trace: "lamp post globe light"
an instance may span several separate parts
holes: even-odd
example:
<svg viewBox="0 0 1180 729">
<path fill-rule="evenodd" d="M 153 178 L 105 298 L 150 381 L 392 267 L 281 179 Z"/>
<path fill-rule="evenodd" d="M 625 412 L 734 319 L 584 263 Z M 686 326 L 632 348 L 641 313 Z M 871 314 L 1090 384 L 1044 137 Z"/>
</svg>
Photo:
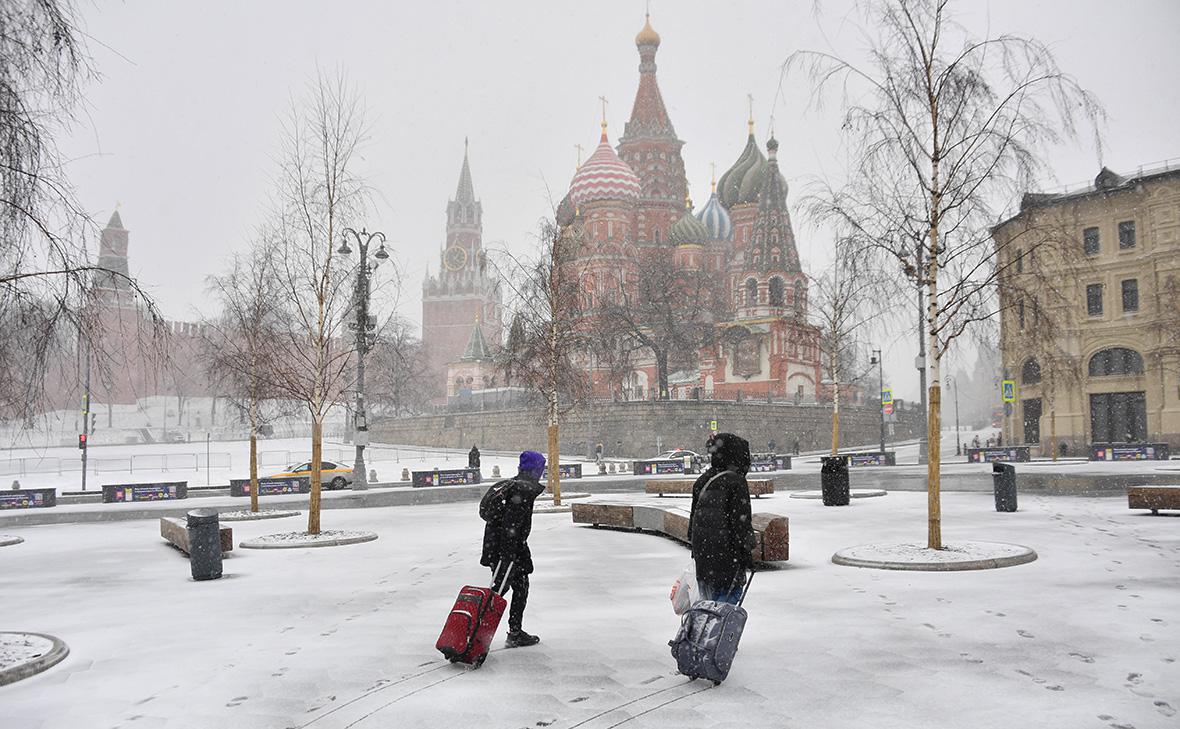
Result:
<svg viewBox="0 0 1180 729">
<path fill-rule="evenodd" d="M 885 453 L 885 418 L 883 396 L 884 398 L 883 375 L 883 362 L 882 351 L 879 349 L 874 349 L 869 363 L 878 365 L 879 371 L 879 399 L 880 433 L 880 451 L 883 458 Z"/>
<path fill-rule="evenodd" d="M 365 399 L 364 358 L 374 343 L 373 339 L 376 326 L 375 317 L 369 317 L 369 307 L 371 290 L 370 277 L 378 266 L 390 257 L 385 248 L 385 236 L 381 231 L 370 233 L 363 228 L 359 233 L 351 228 L 344 228 L 344 239 L 336 252 L 347 257 L 352 253 L 348 240 L 350 235 L 355 239 L 359 252 L 359 264 L 355 281 L 353 302 L 355 319 L 348 327 L 355 331 L 357 364 L 356 375 L 356 401 L 354 413 L 354 422 L 356 453 L 353 474 L 352 490 L 366 490 L 368 486 L 366 465 L 364 459 L 364 450 L 368 443 L 368 431 Z M 374 263 L 368 261 L 369 245 L 376 238 L 380 245 L 374 255 Z"/>
</svg>

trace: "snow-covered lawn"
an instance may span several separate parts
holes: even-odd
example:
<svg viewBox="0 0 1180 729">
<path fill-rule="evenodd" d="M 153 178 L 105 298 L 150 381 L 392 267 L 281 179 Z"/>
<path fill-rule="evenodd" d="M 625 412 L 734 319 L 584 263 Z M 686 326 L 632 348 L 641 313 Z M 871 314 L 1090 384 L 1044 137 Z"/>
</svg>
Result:
<svg viewBox="0 0 1180 729">
<path fill-rule="evenodd" d="M 247 478 L 249 471 L 249 441 L 212 442 L 207 451 L 205 441 L 187 443 L 98 446 L 89 450 L 87 490 L 100 492 L 103 484 L 188 481 L 190 487 L 227 484 L 230 478 Z M 9 487 L 13 479 L 19 480 L 22 488 L 54 488 L 60 491 L 80 491 L 80 451 L 76 448 L 55 447 L 44 449 L 14 449 L 0 452 L 0 488 Z M 468 456 L 466 450 L 430 448 L 389 444 L 373 444 L 365 451 L 368 469 L 377 471 L 378 481 L 400 481 L 403 469 L 421 470 L 466 468 Z M 283 472 L 289 465 L 310 461 L 310 439 L 266 439 L 258 442 L 260 476 Z M 492 478 L 493 468 L 498 466 L 505 477 L 516 474 L 517 456 L 484 454 L 481 459 L 481 469 L 486 480 Z M 355 446 L 334 441 L 325 443 L 323 460 L 351 466 L 355 459 Z M 580 462 L 584 459 L 562 458 L 563 463 Z"/>
<path fill-rule="evenodd" d="M 195 584 L 185 559 L 159 538 L 155 521 L 6 528 L 27 542 L 0 552 L 1 630 L 53 633 L 70 644 L 71 656 L 47 672 L 0 689 L 0 727 L 26 729 L 93 727 L 417 727 L 608 727 L 635 716 L 625 727 L 905 727 L 1175 727 L 1180 706 L 1180 518 L 1128 511 L 1124 498 L 1026 496 L 1018 513 L 996 514 L 991 494 L 944 493 L 944 538 L 948 541 L 993 541 L 1029 545 L 1040 557 L 1028 565 L 970 573 L 919 573 L 858 569 L 831 564 L 835 550 L 867 542 L 920 542 L 925 536 L 925 495 L 895 492 L 837 509 L 780 494 L 757 501 L 755 510 L 781 512 L 791 517 L 791 562 L 758 574 L 748 600 L 749 623 L 730 679 L 719 688 L 678 678 L 666 643 L 678 627 L 667 593 L 689 557 L 681 545 L 655 536 L 577 526 L 564 514 L 536 515 L 531 543 L 536 564 L 525 628 L 543 637 L 538 647 L 494 652 L 478 672 L 447 665 L 432 647 L 460 586 L 489 579 L 478 561 L 483 526 L 473 503 L 324 512 L 324 529 L 376 531 L 378 541 L 330 549 L 237 551 L 225 560 L 223 579 Z M 266 521 L 233 524 L 238 541 L 280 531 Z"/>
</svg>

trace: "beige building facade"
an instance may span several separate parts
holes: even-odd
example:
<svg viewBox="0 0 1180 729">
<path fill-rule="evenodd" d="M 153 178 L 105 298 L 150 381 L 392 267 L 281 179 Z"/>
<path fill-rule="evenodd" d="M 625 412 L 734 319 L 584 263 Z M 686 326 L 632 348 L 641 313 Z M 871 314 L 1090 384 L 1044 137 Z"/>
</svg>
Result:
<svg viewBox="0 0 1180 729">
<path fill-rule="evenodd" d="M 1104 168 L 1090 186 L 1061 194 L 1026 194 L 1019 213 L 993 229 L 999 272 L 1002 365 L 1006 378 L 1016 381 L 1016 401 L 1005 409 L 1004 438 L 1010 444 L 1034 446 L 1034 454 L 1049 456 L 1055 445 L 1059 453 L 1082 455 L 1099 443 L 1168 443 L 1173 454 L 1180 452 L 1180 163 L 1123 176 Z"/>
</svg>

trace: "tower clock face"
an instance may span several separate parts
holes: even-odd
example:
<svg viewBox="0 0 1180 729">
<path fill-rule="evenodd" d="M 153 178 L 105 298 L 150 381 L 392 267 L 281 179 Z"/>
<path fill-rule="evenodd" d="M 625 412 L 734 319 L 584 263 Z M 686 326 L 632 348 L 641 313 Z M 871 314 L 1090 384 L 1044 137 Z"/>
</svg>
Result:
<svg viewBox="0 0 1180 729">
<path fill-rule="evenodd" d="M 459 246 L 452 246 L 446 249 L 444 256 L 444 263 L 449 271 L 456 271 L 461 269 L 466 265 L 468 258 L 467 250 Z"/>
</svg>

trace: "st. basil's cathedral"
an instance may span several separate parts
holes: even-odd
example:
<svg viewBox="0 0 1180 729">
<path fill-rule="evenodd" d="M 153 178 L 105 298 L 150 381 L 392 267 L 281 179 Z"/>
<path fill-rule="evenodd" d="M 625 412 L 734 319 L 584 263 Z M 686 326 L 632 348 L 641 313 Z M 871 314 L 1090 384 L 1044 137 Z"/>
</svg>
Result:
<svg viewBox="0 0 1180 729">
<path fill-rule="evenodd" d="M 570 267 L 580 276 L 588 312 L 634 285 L 640 273 L 640 261 L 659 261 L 683 271 L 704 272 L 718 287 L 725 287 L 724 315 L 714 322 L 715 334 L 698 352 L 696 368 L 679 371 L 669 378 L 669 398 L 703 397 L 717 399 L 757 397 L 813 402 L 820 382 L 819 330 L 807 321 L 808 278 L 802 271 L 786 200 L 788 189 L 777 160 L 778 142 L 771 136 L 763 155 L 749 119 L 746 142 L 735 163 L 713 184 L 709 200 L 694 212 L 688 199 L 685 166 L 678 138 L 658 87 L 655 58 L 661 41 L 648 19 L 635 39 L 640 59 L 640 79 L 631 114 L 615 149 L 610 143 L 604 118 L 599 145 L 577 171 L 555 215 L 563 237 L 579 241 Z M 442 272 L 425 280 L 423 295 L 423 339 L 432 376 L 444 388 L 448 399 L 497 385 L 487 340 L 500 344 L 501 289 L 488 273 L 480 243 L 480 208 L 474 197 L 466 155 L 455 200 L 448 207 L 447 246 L 441 253 Z M 598 398 L 643 399 L 658 397 L 655 358 L 639 358 L 621 381 L 595 369 L 592 358 L 582 358 Z"/>
</svg>

